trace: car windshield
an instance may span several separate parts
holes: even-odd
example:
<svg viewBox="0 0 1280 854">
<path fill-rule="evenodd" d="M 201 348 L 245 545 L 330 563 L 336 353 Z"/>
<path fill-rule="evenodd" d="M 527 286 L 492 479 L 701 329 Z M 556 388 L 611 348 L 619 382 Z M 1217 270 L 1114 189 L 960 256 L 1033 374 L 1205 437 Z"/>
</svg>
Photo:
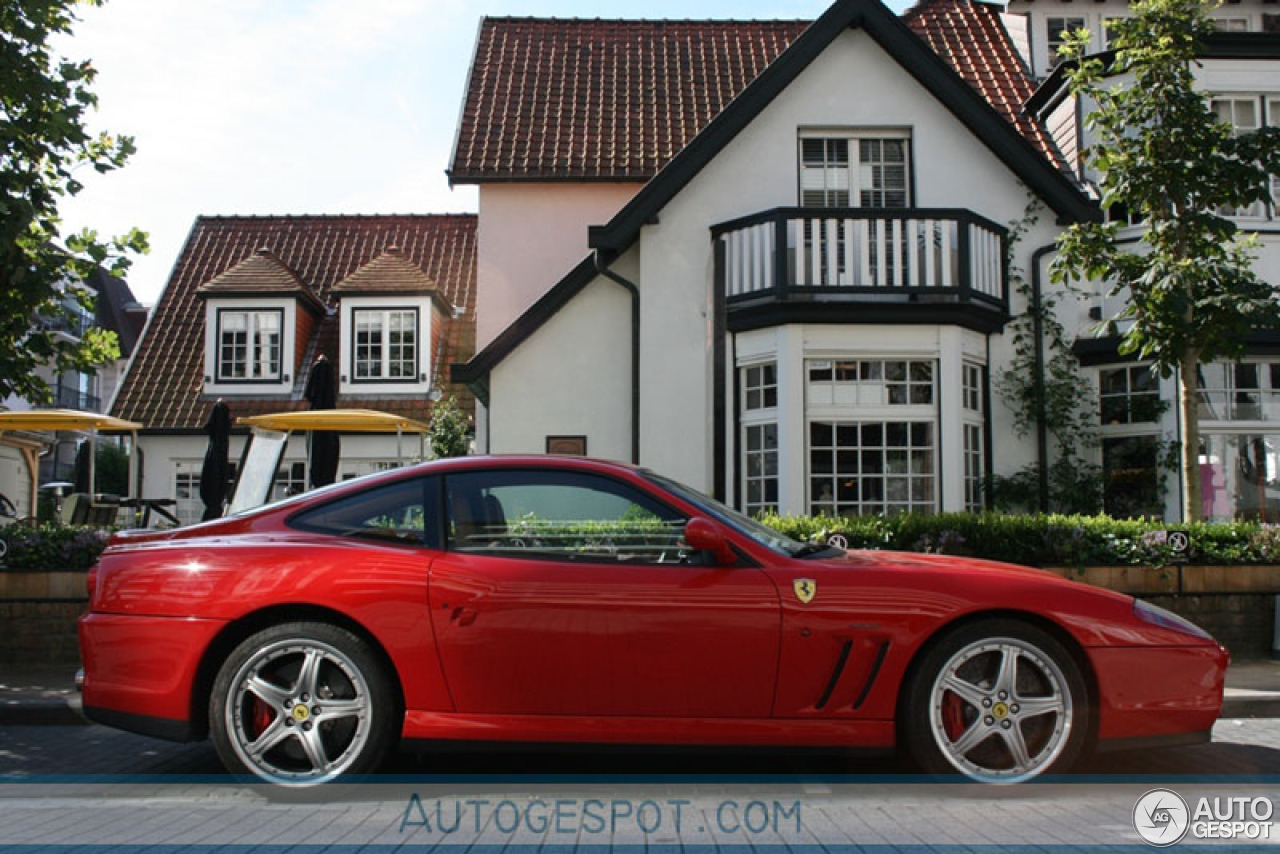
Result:
<svg viewBox="0 0 1280 854">
<path fill-rule="evenodd" d="M 707 514 L 766 547 L 792 556 L 809 554 L 811 544 L 804 544 L 783 535 L 759 522 L 740 513 L 692 488 L 645 469 L 643 473 L 648 479 L 694 505 Z"/>
</svg>

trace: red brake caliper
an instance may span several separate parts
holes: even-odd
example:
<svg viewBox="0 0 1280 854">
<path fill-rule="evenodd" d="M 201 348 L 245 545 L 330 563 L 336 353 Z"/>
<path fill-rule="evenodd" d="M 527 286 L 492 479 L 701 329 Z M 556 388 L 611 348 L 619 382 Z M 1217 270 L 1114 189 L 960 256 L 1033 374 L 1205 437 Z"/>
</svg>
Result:
<svg viewBox="0 0 1280 854">
<path fill-rule="evenodd" d="M 964 718 L 964 701 L 956 694 L 948 691 L 944 697 L 942 709 L 942 717 L 944 729 L 947 736 L 951 741 L 955 741 L 966 729 Z"/>
<path fill-rule="evenodd" d="M 274 721 L 275 711 L 259 697 L 254 696 L 251 717 L 252 738 L 256 739 Z"/>
</svg>

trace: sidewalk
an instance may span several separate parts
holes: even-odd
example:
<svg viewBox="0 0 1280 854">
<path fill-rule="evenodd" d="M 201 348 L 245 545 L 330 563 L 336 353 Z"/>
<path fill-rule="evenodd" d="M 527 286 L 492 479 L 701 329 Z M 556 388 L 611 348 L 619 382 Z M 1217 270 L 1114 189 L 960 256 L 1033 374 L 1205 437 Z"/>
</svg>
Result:
<svg viewBox="0 0 1280 854">
<path fill-rule="evenodd" d="M 75 666 L 18 666 L 0 666 L 0 725 L 82 725 L 88 723 L 80 714 L 80 698 L 74 687 Z M 1222 714 L 1222 718 L 1280 718 L 1280 661 L 1255 660 L 1233 663 L 1227 673 L 1226 695 Z"/>
</svg>

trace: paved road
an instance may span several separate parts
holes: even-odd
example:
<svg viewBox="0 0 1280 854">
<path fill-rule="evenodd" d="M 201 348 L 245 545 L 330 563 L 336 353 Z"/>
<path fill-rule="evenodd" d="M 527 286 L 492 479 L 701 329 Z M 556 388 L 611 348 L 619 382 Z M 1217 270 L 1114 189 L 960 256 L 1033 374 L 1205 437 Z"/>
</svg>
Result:
<svg viewBox="0 0 1280 854">
<path fill-rule="evenodd" d="M 887 779 L 910 770 L 890 759 L 865 760 L 828 752 L 698 750 L 472 749 L 425 753 L 402 751 L 389 766 L 386 782 L 329 793 L 321 802 L 288 803 L 223 777 L 211 746 L 169 744 L 98 727 L 0 726 L 0 851 L 13 844 L 134 845 L 153 843 L 240 845 L 342 844 L 351 846 L 444 843 L 449 845 L 626 846 L 638 845 L 797 846 L 941 844 L 1014 846 L 1080 842 L 1114 845 L 1139 843 L 1132 816 L 1137 798 L 1156 786 L 1168 786 L 1194 805 L 1201 795 L 1264 797 L 1280 820 L 1280 719 L 1222 720 L 1211 744 L 1139 754 L 1114 754 L 1091 760 L 1063 784 L 1014 787 L 930 786 Z M 110 780 L 60 775 L 126 775 Z M 1268 828 L 1280 838 L 1280 823 Z"/>
<path fill-rule="evenodd" d="M 497 747 L 492 749 L 402 749 L 385 771 L 399 775 L 456 773 L 506 775 L 530 774 L 765 775 L 775 774 L 880 776 L 913 773 L 911 768 L 892 758 L 865 758 L 824 751 L 685 749 L 606 749 Z M 173 744 L 98 726 L 65 727 L 0 726 L 0 775 L 91 774 L 222 774 L 211 743 Z M 1089 760 L 1076 770 L 1081 775 L 1210 775 L 1263 774 L 1280 775 L 1280 719 L 1220 720 L 1210 744 L 1140 753 L 1108 754 Z"/>
</svg>

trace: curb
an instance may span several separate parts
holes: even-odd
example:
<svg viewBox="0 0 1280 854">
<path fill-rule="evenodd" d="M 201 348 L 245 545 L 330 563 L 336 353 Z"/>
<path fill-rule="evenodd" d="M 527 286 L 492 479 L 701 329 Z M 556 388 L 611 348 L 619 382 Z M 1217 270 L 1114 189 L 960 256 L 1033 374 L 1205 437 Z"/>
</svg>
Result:
<svg viewBox="0 0 1280 854">
<path fill-rule="evenodd" d="M 41 698 L 37 699 L 11 699 L 0 700 L 0 725 L 27 726 L 37 725 L 54 726 L 86 726 L 91 724 L 82 714 L 79 697 L 71 700 Z"/>
</svg>

